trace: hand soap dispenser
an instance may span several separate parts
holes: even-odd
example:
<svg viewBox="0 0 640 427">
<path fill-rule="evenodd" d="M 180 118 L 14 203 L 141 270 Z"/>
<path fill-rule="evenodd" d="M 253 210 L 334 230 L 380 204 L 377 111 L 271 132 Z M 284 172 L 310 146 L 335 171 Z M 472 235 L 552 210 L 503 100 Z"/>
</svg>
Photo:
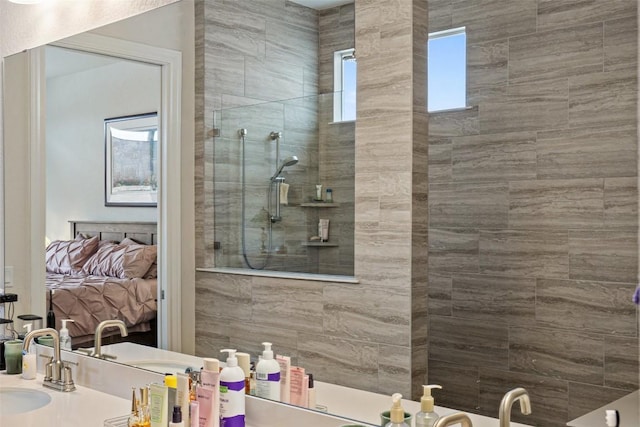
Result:
<svg viewBox="0 0 640 427">
<path fill-rule="evenodd" d="M 420 412 L 416 413 L 415 418 L 415 427 L 432 427 L 439 418 L 439 416 L 434 410 L 434 400 L 431 394 L 431 390 L 435 388 L 442 389 L 441 385 L 423 385 L 423 395 L 421 399 L 421 408 Z"/>
<path fill-rule="evenodd" d="M 69 332 L 67 328 L 67 322 L 76 322 L 71 319 L 61 319 L 62 326 L 59 333 L 60 345 L 60 349 L 71 351 L 72 349 L 71 336 L 70 338 Z"/>
<path fill-rule="evenodd" d="M 220 352 L 228 352 L 228 357 L 226 361 L 226 366 L 220 373 L 220 427 L 245 427 L 245 380 L 244 371 L 238 365 L 238 359 L 235 357 L 236 349 L 224 349 Z"/>
<path fill-rule="evenodd" d="M 392 406 L 390 410 L 390 422 L 384 427 L 412 427 L 404 421 L 405 413 L 403 408 L 401 405 L 402 394 L 396 393 L 392 395 Z"/>
<path fill-rule="evenodd" d="M 273 352 L 271 349 L 272 344 L 268 342 L 263 342 L 264 350 L 262 354 L 262 358 L 256 366 L 256 396 L 276 401 L 280 401 L 280 366 L 273 356 Z"/>
</svg>

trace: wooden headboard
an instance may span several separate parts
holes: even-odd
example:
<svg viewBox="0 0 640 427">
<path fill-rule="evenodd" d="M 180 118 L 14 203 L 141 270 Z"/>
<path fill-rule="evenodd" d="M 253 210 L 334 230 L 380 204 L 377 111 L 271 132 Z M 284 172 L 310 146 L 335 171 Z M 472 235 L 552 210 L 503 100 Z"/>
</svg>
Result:
<svg viewBox="0 0 640 427">
<path fill-rule="evenodd" d="M 78 233 L 82 233 L 83 235 L 92 237 L 98 235 L 100 240 L 122 241 L 126 237 L 145 244 L 157 244 L 157 222 L 138 222 L 116 221 L 69 221 L 70 225 L 70 236 L 72 239 L 76 237 Z"/>
</svg>

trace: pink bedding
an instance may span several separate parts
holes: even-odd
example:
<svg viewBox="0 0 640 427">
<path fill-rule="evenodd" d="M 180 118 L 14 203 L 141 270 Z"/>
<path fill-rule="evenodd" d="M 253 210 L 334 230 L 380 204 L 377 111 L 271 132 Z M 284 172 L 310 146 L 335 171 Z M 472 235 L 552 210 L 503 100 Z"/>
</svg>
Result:
<svg viewBox="0 0 640 427">
<path fill-rule="evenodd" d="M 46 283 L 47 289 L 47 309 L 49 305 L 49 290 L 53 290 L 53 307 L 56 319 L 56 329 L 60 329 L 62 319 L 74 319 L 75 323 L 68 322 L 68 328 L 74 344 L 92 340 L 96 327 L 101 321 L 111 319 L 119 319 L 124 321 L 128 328 L 129 332 L 145 332 L 151 329 L 149 321 L 155 319 L 157 314 L 157 279 L 143 279 L 139 278 L 127 279 L 89 275 L 81 276 L 73 276 L 51 273 L 47 273 Z M 118 328 L 106 329 L 104 336 L 119 334 Z"/>
</svg>

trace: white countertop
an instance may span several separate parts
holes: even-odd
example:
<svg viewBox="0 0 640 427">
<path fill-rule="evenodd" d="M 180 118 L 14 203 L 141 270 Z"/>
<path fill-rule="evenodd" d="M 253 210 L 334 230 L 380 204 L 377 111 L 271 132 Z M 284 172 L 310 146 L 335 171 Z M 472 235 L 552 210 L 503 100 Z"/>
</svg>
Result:
<svg viewBox="0 0 640 427">
<path fill-rule="evenodd" d="M 640 389 L 617 400 L 605 405 L 600 408 L 586 414 L 567 423 L 568 426 L 575 427 L 598 427 L 606 425 L 605 420 L 606 410 L 618 410 L 620 414 L 620 422 L 619 427 L 636 427 L 640 426 Z"/>
<path fill-rule="evenodd" d="M 52 399 L 50 403 L 43 407 L 35 410 L 14 415 L 8 415 L 0 414 L 0 426 L 41 427 L 103 427 L 104 420 L 125 415 L 130 412 L 131 405 L 128 400 L 117 397 L 88 388 L 76 385 L 76 390 L 72 392 L 62 392 L 42 386 L 43 375 L 38 374 L 35 380 L 25 380 L 19 375 L 7 375 L 5 371 L 0 371 L 0 388 L 15 387 L 40 390 L 50 395 Z"/>
</svg>

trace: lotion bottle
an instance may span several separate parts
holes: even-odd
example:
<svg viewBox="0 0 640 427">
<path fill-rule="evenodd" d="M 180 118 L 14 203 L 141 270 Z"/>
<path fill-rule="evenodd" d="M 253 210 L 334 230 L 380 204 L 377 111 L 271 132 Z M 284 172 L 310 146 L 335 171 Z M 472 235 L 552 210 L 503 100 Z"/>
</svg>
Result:
<svg viewBox="0 0 640 427">
<path fill-rule="evenodd" d="M 245 427 L 245 380 L 244 371 L 238 366 L 238 362 L 235 356 L 236 349 L 224 349 L 220 352 L 228 352 L 228 357 L 226 361 L 226 366 L 220 373 L 220 427 Z"/>
<path fill-rule="evenodd" d="M 261 360 L 258 363 L 256 367 L 256 396 L 276 401 L 280 401 L 280 364 L 274 359 L 274 355 L 271 349 L 272 344 L 268 342 L 263 342 L 264 349 Z"/>
<path fill-rule="evenodd" d="M 36 375 L 37 365 L 37 359 L 34 346 L 31 345 L 28 353 L 23 350 L 22 365 L 22 378 L 30 380 L 35 379 Z M 27 334 L 31 331 L 33 324 L 29 323 L 24 325 L 25 330 L 26 328 Z"/>
<path fill-rule="evenodd" d="M 402 395 L 400 393 L 396 393 L 392 395 L 392 406 L 390 410 L 390 422 L 384 427 L 412 427 L 404 421 L 404 416 L 405 412 L 401 404 Z"/>
<path fill-rule="evenodd" d="M 442 389 L 441 385 L 423 385 L 423 395 L 421 398 L 421 409 L 415 416 L 415 427 L 432 427 L 439 418 L 439 415 L 434 410 L 434 399 L 431 394 L 431 390 L 435 388 Z"/>
<path fill-rule="evenodd" d="M 72 349 L 71 336 L 70 338 L 69 332 L 67 328 L 67 322 L 76 322 L 71 319 L 61 319 L 62 326 L 59 333 L 60 347 L 62 350 L 66 350 L 71 351 Z"/>
</svg>

